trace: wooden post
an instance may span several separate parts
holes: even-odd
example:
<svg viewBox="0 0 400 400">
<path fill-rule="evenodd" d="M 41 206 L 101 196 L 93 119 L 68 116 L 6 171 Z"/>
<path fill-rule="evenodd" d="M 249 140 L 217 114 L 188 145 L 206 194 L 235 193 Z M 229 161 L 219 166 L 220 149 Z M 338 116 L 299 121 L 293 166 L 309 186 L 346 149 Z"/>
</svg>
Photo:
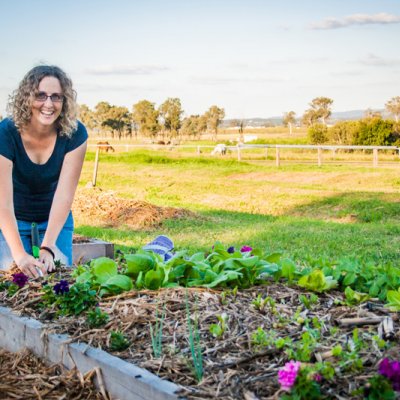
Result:
<svg viewBox="0 0 400 400">
<path fill-rule="evenodd" d="M 280 167 L 280 151 L 279 147 L 276 147 L 276 166 L 279 167 Z"/>
<path fill-rule="evenodd" d="M 378 149 L 374 148 L 373 151 L 373 166 L 375 169 L 378 165 Z"/>
<path fill-rule="evenodd" d="M 94 170 L 93 174 L 92 185 L 94 188 L 96 185 L 97 175 L 99 159 L 99 155 L 100 147 L 97 147 L 96 151 L 95 160 Z"/>
<path fill-rule="evenodd" d="M 200 155 L 201 154 L 200 147 L 201 146 L 197 146 L 197 154 Z"/>
<path fill-rule="evenodd" d="M 322 165 L 322 150 L 319 146 L 318 148 L 318 166 L 321 167 Z"/>
<path fill-rule="evenodd" d="M 241 151 L 240 144 L 238 144 L 237 147 L 238 157 L 238 161 L 241 161 Z"/>
</svg>

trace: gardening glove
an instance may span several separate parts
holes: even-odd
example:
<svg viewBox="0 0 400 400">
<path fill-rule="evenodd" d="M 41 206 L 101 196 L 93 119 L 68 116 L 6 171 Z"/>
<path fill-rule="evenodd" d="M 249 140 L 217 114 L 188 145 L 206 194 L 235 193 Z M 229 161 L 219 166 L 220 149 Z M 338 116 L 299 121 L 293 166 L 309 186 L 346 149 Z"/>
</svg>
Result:
<svg viewBox="0 0 400 400">
<path fill-rule="evenodd" d="M 170 259 L 173 255 L 172 251 L 174 247 L 174 245 L 171 239 L 163 235 L 161 235 L 156 237 L 153 241 L 145 245 L 142 249 L 152 251 L 155 253 L 159 254 L 164 257 L 164 261 L 166 261 Z"/>
</svg>

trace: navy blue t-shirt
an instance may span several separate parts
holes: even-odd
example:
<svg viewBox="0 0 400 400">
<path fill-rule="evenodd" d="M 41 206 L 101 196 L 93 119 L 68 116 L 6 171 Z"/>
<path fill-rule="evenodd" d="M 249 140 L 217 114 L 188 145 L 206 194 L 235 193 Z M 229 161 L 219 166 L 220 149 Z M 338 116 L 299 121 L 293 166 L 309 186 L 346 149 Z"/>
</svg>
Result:
<svg viewBox="0 0 400 400">
<path fill-rule="evenodd" d="M 0 154 L 13 162 L 13 170 L 12 174 L 13 182 L 13 192 L 15 216 L 19 220 L 31 222 L 40 222 L 48 220 L 50 210 L 55 192 L 58 182 L 65 154 L 77 148 L 87 140 L 88 136 L 86 129 L 82 123 L 78 122 L 77 130 L 72 134 L 71 138 L 63 136 L 57 136 L 56 143 L 52 154 L 47 162 L 41 165 L 32 162 L 26 152 L 19 132 L 11 119 L 7 118 L 0 122 Z"/>
</svg>

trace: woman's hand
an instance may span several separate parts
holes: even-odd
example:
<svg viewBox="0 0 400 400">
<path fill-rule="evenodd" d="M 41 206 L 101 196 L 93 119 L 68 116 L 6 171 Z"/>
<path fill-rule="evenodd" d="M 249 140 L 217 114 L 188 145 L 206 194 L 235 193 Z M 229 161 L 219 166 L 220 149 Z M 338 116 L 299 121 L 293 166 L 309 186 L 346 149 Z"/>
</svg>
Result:
<svg viewBox="0 0 400 400">
<path fill-rule="evenodd" d="M 40 251 L 39 257 L 39 261 L 44 265 L 46 271 L 49 272 L 55 270 L 55 266 L 54 261 L 53 254 L 52 254 L 47 250 L 43 248 Z M 56 251 L 51 248 L 51 249 L 53 252 L 54 253 Z"/>
<path fill-rule="evenodd" d="M 27 253 L 26 253 L 19 258 L 20 259 L 15 260 L 18 267 L 23 273 L 32 278 L 37 278 L 41 276 L 47 275 L 47 269 L 44 264 Z"/>
</svg>

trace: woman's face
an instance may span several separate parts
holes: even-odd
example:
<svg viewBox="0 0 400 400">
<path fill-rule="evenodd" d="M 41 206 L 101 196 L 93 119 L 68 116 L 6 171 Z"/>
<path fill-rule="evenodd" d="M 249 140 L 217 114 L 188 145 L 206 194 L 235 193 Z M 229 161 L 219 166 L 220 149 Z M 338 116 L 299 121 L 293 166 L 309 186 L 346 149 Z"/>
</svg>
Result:
<svg viewBox="0 0 400 400">
<path fill-rule="evenodd" d="M 63 102 L 63 94 L 60 82 L 57 78 L 49 76 L 50 77 L 45 77 L 40 81 L 37 94 L 36 94 L 32 103 L 32 112 L 31 123 L 37 124 L 40 126 L 50 126 L 54 124 L 58 118 L 62 110 Z"/>
</svg>

